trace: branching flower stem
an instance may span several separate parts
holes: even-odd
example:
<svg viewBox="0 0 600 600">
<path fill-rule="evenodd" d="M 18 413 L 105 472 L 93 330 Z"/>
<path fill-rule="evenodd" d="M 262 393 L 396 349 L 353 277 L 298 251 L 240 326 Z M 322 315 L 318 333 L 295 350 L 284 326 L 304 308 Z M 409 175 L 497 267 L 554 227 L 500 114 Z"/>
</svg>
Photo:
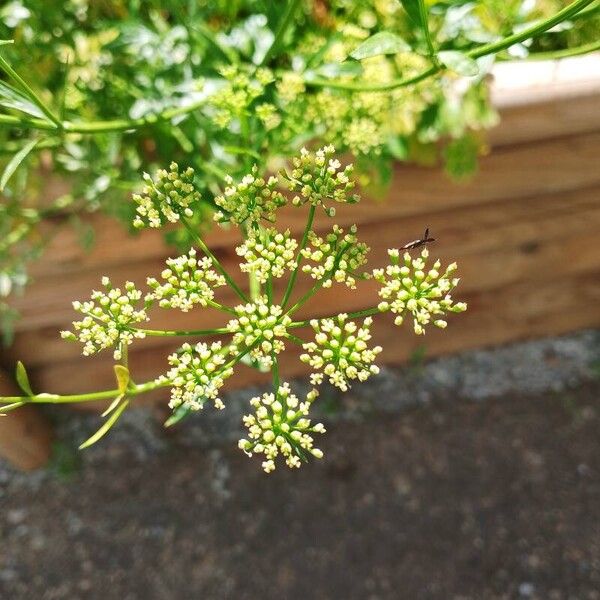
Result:
<svg viewBox="0 0 600 600">
<path fill-rule="evenodd" d="M 225 279 L 230 286 L 243 302 L 248 302 L 249 300 L 247 296 L 239 287 L 227 272 L 218 259 L 212 252 L 202 238 L 198 234 L 183 215 L 181 215 L 181 221 L 198 246 L 211 260 L 214 266 Z"/>
<path fill-rule="evenodd" d="M 156 330 L 140 328 L 130 328 L 134 331 L 143 332 L 146 336 L 159 337 L 175 337 L 179 336 L 184 337 L 228 334 L 229 332 L 226 327 L 222 327 L 220 328 L 198 330 Z"/>
<path fill-rule="evenodd" d="M 53 394 L 47 393 L 35 394 L 31 396 L 3 396 L 0 400 L 4 405 L 0 407 L 0 414 L 16 409 L 28 403 L 39 404 L 61 404 L 109 400 L 114 398 L 122 393 L 120 389 L 113 389 L 81 394 L 65 395 Z M 127 389 L 127 396 L 136 396 L 161 388 L 172 386 L 172 381 L 165 379 L 151 381 L 141 384 L 131 384 Z M 225 368 L 233 367 L 260 342 L 258 337 L 253 343 L 247 346 L 225 365 Z"/>
<path fill-rule="evenodd" d="M 71 395 L 63 395 L 44 393 L 31 396 L 26 396 L 2 397 L 2 401 L 8 404 L 19 403 L 22 405 L 29 403 L 46 404 L 58 404 L 84 402 L 112 399 L 122 392 L 118 389 L 111 389 L 102 391 Z M 162 382 L 152 381 L 141 384 L 133 384 L 127 390 L 127 394 L 135 396 L 160 388 L 170 386 L 171 382 L 167 380 Z M 0 412 L 4 411 L 6 407 L 0 407 Z"/>
<path fill-rule="evenodd" d="M 284 310 L 288 302 L 296 281 L 302 258 L 302 252 L 305 248 L 308 242 L 309 235 L 313 225 L 316 209 L 315 205 L 311 205 L 309 211 L 306 225 L 297 254 L 296 265 L 290 277 L 281 304 L 281 305 Z"/>
</svg>

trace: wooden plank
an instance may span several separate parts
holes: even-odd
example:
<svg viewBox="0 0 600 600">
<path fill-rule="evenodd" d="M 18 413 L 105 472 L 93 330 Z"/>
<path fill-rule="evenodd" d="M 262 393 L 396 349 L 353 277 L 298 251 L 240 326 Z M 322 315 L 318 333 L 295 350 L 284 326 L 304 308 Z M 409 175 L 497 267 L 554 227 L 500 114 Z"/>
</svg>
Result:
<svg viewBox="0 0 600 600">
<path fill-rule="evenodd" d="M 382 364 L 399 364 L 407 360 L 418 347 L 425 345 L 427 358 L 459 351 L 496 345 L 534 337 L 555 335 L 600 324 L 600 270 L 595 272 L 541 281 L 528 281 L 487 292 L 474 292 L 461 296 L 470 304 L 468 312 L 451 319 L 448 329 L 443 332 L 433 328 L 423 337 L 413 336 L 408 322 L 404 328 L 395 328 L 390 322 L 379 322 L 374 328 L 374 342 L 383 344 Z M 42 369 L 36 375 L 39 385 L 49 389 L 58 389 L 67 381 L 77 390 L 90 382 L 90 366 L 74 367 L 70 364 L 59 364 Z M 164 368 L 165 356 L 155 348 L 134 354 L 132 365 L 140 380 L 146 376 L 152 376 Z M 232 388 L 268 381 L 268 377 L 241 365 L 227 385 Z M 293 351 L 285 354 L 282 360 L 282 376 L 286 379 L 307 373 L 306 366 L 297 360 L 297 354 Z M 114 386 L 109 362 L 100 360 L 92 374 L 95 383 L 101 387 Z M 167 402 L 168 391 L 162 390 L 136 401 L 142 403 Z M 99 410 L 99 402 L 74 406 L 82 410 Z"/>
<path fill-rule="evenodd" d="M 522 200 L 504 201 L 448 211 L 442 210 L 428 215 L 426 224 L 431 227 L 439 241 L 434 250 L 442 259 L 460 261 L 465 286 L 493 285 L 510 277 L 518 279 L 533 271 L 539 273 L 548 265 L 562 264 L 566 269 L 575 269 L 585 261 L 595 261 L 599 238 L 594 236 L 600 224 L 600 187 Z M 68 327 L 75 314 L 70 306 L 70 299 L 88 297 L 91 288 L 97 287 L 102 271 L 87 271 L 62 279 L 49 279 L 34 283 L 28 295 L 23 298 L 20 308 L 30 327 L 20 332 L 13 347 L 7 353 L 7 359 L 20 357 L 31 365 L 76 357 L 79 347 L 59 340 L 57 333 L 60 329 Z M 425 225 L 421 216 L 413 216 L 360 226 L 359 235 L 371 248 L 370 265 L 385 264 L 387 248 L 400 245 L 418 234 Z M 152 324 L 158 328 L 189 328 L 222 326 L 222 316 L 212 311 L 206 311 L 200 318 L 197 310 L 187 314 L 158 310 Z M 153 259 L 146 262 L 119 266 L 113 269 L 114 280 L 120 282 L 128 278 L 142 282 L 146 275 L 159 273 L 163 263 Z M 581 247 L 582 235 L 590 235 L 590 249 L 567 262 L 560 259 L 572 244 L 576 251 Z M 233 306 L 238 301 L 227 288 L 219 294 L 220 301 Z M 230 255 L 224 260 L 231 274 L 237 271 L 237 258 Z M 302 277 L 299 281 L 301 293 L 310 287 L 310 279 Z M 523 250 L 531 247 L 538 250 L 528 253 Z M 155 338 L 144 343 L 160 343 Z M 500 268 L 499 261 L 504 261 L 505 268 Z"/>
<path fill-rule="evenodd" d="M 600 130 L 600 92 L 591 93 L 570 98 L 549 99 L 531 104 L 517 104 L 513 106 L 508 106 L 500 111 L 501 122 L 484 136 L 495 151 L 502 146 L 536 142 L 558 137 L 566 137 Z"/>
<path fill-rule="evenodd" d="M 402 164 L 396 169 L 388 198 L 381 202 L 365 201 L 355 206 L 340 208 L 338 218 L 340 224 L 365 223 L 412 215 L 424 215 L 441 210 L 474 205 L 506 198 L 523 198 L 600 184 L 600 171 L 597 167 L 600 150 L 600 131 L 558 140 L 551 140 L 524 146 L 504 147 L 481 159 L 480 172 L 469 182 L 462 184 L 452 184 L 441 170 Z M 115 224 L 106 217 L 95 216 L 90 218 L 97 226 L 97 243 L 92 253 L 82 253 L 76 234 L 68 228 L 63 229 L 54 239 L 43 258 L 33 266 L 32 273 L 35 282 L 58 276 L 66 280 L 73 273 L 102 267 L 102 271 L 109 273 L 119 264 L 146 261 L 150 258 L 164 258 L 173 252 L 162 243 L 160 232 L 143 232 L 139 237 L 131 238 L 123 227 Z M 232 252 L 231 245 L 238 238 L 236 232 L 214 228 L 207 237 L 207 241 L 216 252 Z M 279 224 L 296 232 L 303 230 L 305 212 L 291 209 L 283 213 Z M 33 286 L 23 299 L 15 299 L 18 309 L 36 293 Z M 29 328 L 27 317 L 16 324 L 18 328 Z M 317 226 L 322 227 L 328 220 L 319 214 Z"/>
<path fill-rule="evenodd" d="M 50 458 L 53 435 L 51 426 L 36 408 L 32 406 L 25 406 L 0 418 L 0 456 L 19 469 L 28 471 L 43 467 Z M 0 371 L 0 395 L 17 395 L 21 393 L 6 373 Z"/>
<path fill-rule="evenodd" d="M 519 105 L 530 106 L 551 100 L 558 101 L 578 98 L 587 95 L 600 93 L 600 52 L 594 52 L 586 55 L 551 61 L 526 61 L 501 62 L 494 65 L 492 76 L 493 80 L 491 88 L 492 100 L 495 106 L 501 109 Z"/>
<path fill-rule="evenodd" d="M 548 281 L 565 280 L 586 275 L 593 278 L 600 267 L 600 238 L 596 235 L 600 224 L 599 188 L 535 199 L 489 204 L 480 207 L 433 215 L 432 225 L 444 241 L 432 250 L 446 261 L 456 259 L 459 263 L 462 280 L 458 296 L 474 297 L 530 283 L 543 287 Z M 72 375 L 57 379 L 51 391 L 65 392 L 80 388 L 74 382 L 83 385 L 82 392 L 112 384 L 111 356 L 81 360 L 79 345 L 65 343 L 57 337 L 54 329 L 51 340 L 47 340 L 47 332 L 33 331 L 19 336 L 10 357 L 24 359 L 35 375 L 44 380 L 43 368 L 58 369 L 70 370 Z M 139 364 L 142 370 L 136 376 L 139 380 L 154 376 L 164 368 L 166 355 L 176 347 L 177 341 L 161 338 L 149 338 L 138 343 L 131 351 L 132 364 Z M 354 293 L 339 287 L 319 295 L 317 314 L 324 315 L 343 310 L 358 310 L 374 302 L 375 292 L 373 283 L 366 283 L 363 292 Z M 186 315 L 177 311 L 161 311 L 161 319 L 152 326 L 178 328 L 212 327 L 224 324 L 219 314 L 196 311 Z M 374 265 L 384 261 L 387 247 L 393 245 L 398 229 L 405 229 L 407 221 L 392 221 L 362 228 L 362 237 L 368 240 L 378 258 Z M 582 317 L 587 326 L 600 325 L 600 313 L 588 309 L 585 316 L 573 316 L 578 327 Z M 147 370 L 148 365 L 157 365 L 151 353 L 160 357 L 158 362 L 161 366 L 155 371 Z M 515 336 L 519 335 L 520 324 L 515 323 Z M 465 340 L 465 347 L 471 347 L 469 340 Z M 509 336 L 512 329 L 509 325 L 507 332 Z"/>
</svg>

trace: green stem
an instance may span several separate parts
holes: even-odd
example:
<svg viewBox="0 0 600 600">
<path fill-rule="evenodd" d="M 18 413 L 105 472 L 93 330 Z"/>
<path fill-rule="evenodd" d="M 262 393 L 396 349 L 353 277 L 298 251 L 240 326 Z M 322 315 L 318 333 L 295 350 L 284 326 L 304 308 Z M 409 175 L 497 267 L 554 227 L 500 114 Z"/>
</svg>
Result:
<svg viewBox="0 0 600 600">
<path fill-rule="evenodd" d="M 315 294 L 322 288 L 325 278 L 323 278 L 316 284 L 307 292 L 287 311 L 286 315 L 290 316 L 300 308 Z"/>
<path fill-rule="evenodd" d="M 11 125 L 26 128 L 45 130 L 55 130 L 59 128 L 68 133 L 77 133 L 88 134 L 119 131 L 135 130 L 193 112 L 206 103 L 204 99 L 183 107 L 171 108 L 155 115 L 149 115 L 136 119 L 120 119 L 100 121 L 78 122 L 63 121 L 58 126 L 43 119 L 0 114 L 0 124 Z"/>
<path fill-rule="evenodd" d="M 303 346 L 305 342 L 300 338 L 288 332 L 286 335 L 287 338 L 298 345 Z M 288 328 L 289 330 L 289 325 Z"/>
<path fill-rule="evenodd" d="M 234 281 L 221 264 L 217 257 L 213 254 L 206 244 L 198 234 L 191 226 L 185 217 L 181 215 L 181 221 L 199 247 L 211 260 L 216 269 L 220 272 L 230 286 L 240 298 L 245 302 L 249 302 L 248 298 Z"/>
<path fill-rule="evenodd" d="M 284 310 L 286 307 L 294 287 L 302 258 L 302 252 L 307 245 L 308 239 L 314 220 L 316 209 L 315 205 L 311 205 L 309 212 L 307 221 L 301 241 L 299 249 L 297 254 L 296 265 L 290 277 L 281 305 Z"/>
<path fill-rule="evenodd" d="M 475 59 L 500 52 L 516 44 L 538 36 L 571 17 L 596 0 L 576 0 L 550 18 L 548 18 L 519 32 L 501 39 L 496 42 L 478 46 L 465 53 L 468 57 Z M 319 87 L 339 89 L 361 92 L 377 92 L 386 91 L 415 84 L 436 74 L 444 69 L 443 65 L 439 64 L 431 67 L 417 75 L 394 80 L 379 84 L 370 84 L 346 82 L 338 80 L 329 80 L 317 78 L 313 79 L 305 79 L 305 84 L 309 87 Z"/>
<path fill-rule="evenodd" d="M 24 404 L 31 403 L 44 404 L 48 403 L 55 404 L 84 402 L 111 399 L 122 392 L 118 389 L 114 389 L 97 392 L 71 395 L 45 394 L 38 394 L 31 396 L 0 397 L 1 402 L 9 404 L 21 402 Z M 163 387 L 171 386 L 171 381 L 153 381 L 131 386 L 127 391 L 127 395 L 137 395 Z"/>
<path fill-rule="evenodd" d="M 226 327 L 198 330 L 156 330 L 132 327 L 131 330 L 144 333 L 148 336 L 157 337 L 193 336 L 216 335 L 230 333 Z"/>
<path fill-rule="evenodd" d="M 556 60 L 586 54 L 600 49 L 600 41 L 597 41 L 573 48 L 569 48 L 561 50 L 531 53 L 528 56 L 520 60 L 533 61 Z M 502 60 L 514 60 L 514 58 L 509 56 L 505 57 L 503 55 Z"/>
<path fill-rule="evenodd" d="M 280 385 L 279 367 L 277 355 L 273 351 L 272 356 L 273 363 L 272 370 L 272 381 L 275 394 L 276 393 Z"/>
<path fill-rule="evenodd" d="M 300 308 L 316 293 L 321 289 L 323 285 L 337 270 L 340 261 L 349 245 L 348 243 L 344 243 L 338 253 L 334 261 L 333 267 L 307 292 L 287 311 L 286 315 L 290 316 Z"/>
<path fill-rule="evenodd" d="M 419 12 L 426 43 L 427 45 L 429 54 L 434 64 L 438 64 L 438 62 L 429 27 L 428 22 L 429 22 L 428 17 L 427 11 L 424 0 L 419 0 L 418 4 L 419 8 Z"/>
<path fill-rule="evenodd" d="M 234 315 L 237 315 L 236 311 L 233 309 L 222 304 L 212 300 L 208 300 L 207 305 L 218 310 Z"/>
<path fill-rule="evenodd" d="M 289 0 L 287 4 L 286 9 L 278 25 L 273 42 L 265 54 L 261 61 L 261 65 L 266 64 L 268 60 L 276 54 L 282 43 L 289 26 L 293 20 L 294 17 L 297 10 L 301 4 L 301 0 Z"/>
</svg>

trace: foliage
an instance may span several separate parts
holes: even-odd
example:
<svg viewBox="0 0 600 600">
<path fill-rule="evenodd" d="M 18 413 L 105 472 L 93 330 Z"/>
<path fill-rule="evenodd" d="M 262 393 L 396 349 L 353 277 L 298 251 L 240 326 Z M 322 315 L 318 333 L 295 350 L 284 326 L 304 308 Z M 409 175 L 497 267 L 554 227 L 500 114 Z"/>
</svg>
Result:
<svg viewBox="0 0 600 600">
<path fill-rule="evenodd" d="M 276 168 L 282 157 L 292 156 L 310 140 L 332 145 L 357 157 L 362 184 L 385 182 L 391 160 L 417 160 L 440 143 L 450 143 L 441 155 L 451 176 L 464 177 L 476 169 L 477 137 L 472 134 L 497 122 L 488 98 L 486 76 L 495 58 L 525 57 L 530 51 L 587 50 L 597 47 L 598 11 L 592 0 L 577 0 L 565 9 L 563 0 L 488 0 L 484 2 L 399 0 L 290 0 L 285 4 L 263 0 L 220 0 L 164 3 L 134 0 L 11 0 L 0 7 L 0 37 L 15 43 L 0 46 L 0 126 L 0 146 L 6 157 L 2 185 L 5 197 L 0 205 L 0 296 L 4 297 L 27 282 L 26 262 L 37 257 L 57 220 L 78 224 L 78 215 L 98 209 L 131 222 L 132 204 L 123 200 L 137 191 L 139 221 L 152 218 L 155 203 L 168 200 L 159 189 L 151 193 L 139 186 L 139 173 L 176 161 L 194 169 L 194 186 L 204 201 L 191 209 L 194 227 L 207 221 L 208 214 L 238 200 L 219 188 L 226 175 L 239 183 L 238 193 L 249 202 L 239 210 L 260 213 L 258 187 L 250 168 L 255 163 L 260 174 Z M 69 178 L 69 193 L 48 193 L 45 182 L 48 172 Z M 181 227 L 169 239 L 186 248 L 192 237 Z M 275 208 L 280 199 L 276 191 L 263 210 Z M 0 312 L 9 321 L 13 313 L 5 306 Z M 81 238 L 90 242 L 88 230 Z"/>
</svg>

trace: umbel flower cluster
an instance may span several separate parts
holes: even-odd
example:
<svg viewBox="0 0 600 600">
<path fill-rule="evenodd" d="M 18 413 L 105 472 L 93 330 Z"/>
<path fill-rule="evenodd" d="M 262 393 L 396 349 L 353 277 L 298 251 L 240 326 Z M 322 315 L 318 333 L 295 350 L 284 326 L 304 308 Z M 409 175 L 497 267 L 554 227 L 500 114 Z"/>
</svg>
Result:
<svg viewBox="0 0 600 600">
<path fill-rule="evenodd" d="M 85 356 L 113 349 L 118 387 L 105 424 L 91 441 L 96 441 L 113 425 L 131 397 L 162 387 L 170 387 L 171 424 L 211 403 L 220 410 L 225 407 L 223 387 L 242 364 L 266 367 L 272 372 L 272 390 L 250 400 L 251 412 L 242 419 L 249 432 L 238 444 L 245 453 L 263 455 L 262 467 L 267 473 L 273 471 L 281 458 L 292 469 L 311 458 L 322 458 L 323 452 L 314 446 L 314 435 L 326 432 L 323 424 L 311 422 L 319 387 L 326 381 L 344 391 L 380 372 L 376 362 L 383 349 L 372 342 L 373 317 L 391 312 L 398 327 L 410 315 L 416 334 L 424 334 L 428 323 L 445 329 L 447 313 L 465 311 L 466 304 L 454 301 L 449 293 L 459 284 L 454 263 L 443 269 L 439 260 L 427 268 L 428 252 L 426 247 L 417 255 L 390 248 L 388 265 L 365 272 L 369 247 L 359 240 L 356 225 L 349 228 L 315 226 L 315 212 L 321 207 L 331 216 L 335 205 L 357 203 L 351 166 L 341 167 L 331 146 L 312 152 L 305 149 L 292 163 L 292 169 L 266 179 L 253 170 L 240 181 L 225 180 L 225 190 L 217 203 L 223 210 L 216 215 L 219 222 L 240 225 L 245 237 L 235 250 L 240 270 L 255 279 L 250 292 L 244 291 L 230 274 L 231 265 L 222 263 L 196 235 L 197 248 L 175 258 L 169 258 L 159 279 L 148 277 L 146 295 L 129 281 L 123 290 L 113 287 L 107 277 L 103 281 L 105 292 L 93 291 L 90 301 L 74 303 L 74 308 L 84 316 L 63 337 L 81 342 Z M 193 232 L 190 214 L 202 200 L 193 185 L 194 172 L 172 165 L 169 172 L 159 171 L 155 179 L 148 179 L 144 196 L 134 198 L 139 208 L 135 225 L 153 227 L 179 218 Z M 147 383 L 134 383 L 129 371 L 127 347 L 136 339 L 152 336 L 189 338 L 166 361 L 165 372 Z M 355 289 L 362 279 L 373 279 L 381 286 L 371 305 L 360 311 L 327 313 L 327 306 L 316 298 L 323 288 Z M 147 329 L 143 326 L 153 309 L 187 312 L 206 308 L 221 316 L 221 327 L 191 330 Z M 310 366 L 312 390 L 301 401 L 288 383 L 280 380 L 281 358 L 289 345 L 300 346 L 300 361 Z M 287 204 L 286 186 L 292 194 L 289 210 L 306 210 L 306 226 L 297 238 L 289 229 L 276 229 L 277 209 Z M 29 401 L 71 401 L 109 398 L 111 392 L 65 396 L 29 393 L 26 387 L 27 396 L 7 404 L 10 410 Z M 219 297 L 218 291 L 225 286 L 238 299 L 231 304 Z M 312 308 L 313 319 L 298 320 L 297 311 Z"/>
<path fill-rule="evenodd" d="M 102 283 L 105 291 L 93 291 L 90 300 L 82 302 L 76 301 L 72 303 L 74 309 L 84 316 L 81 320 L 73 322 L 73 331 L 61 331 L 61 338 L 69 340 L 79 340 L 83 345 L 83 355 L 88 356 L 105 349 L 113 348 L 114 360 L 121 360 L 125 347 L 132 343 L 134 338 L 145 338 L 145 332 L 132 326 L 149 320 L 146 310 L 148 302 L 140 305 L 142 292 L 137 290 L 133 282 L 126 282 L 124 292 L 119 288 L 113 288 L 109 278 L 104 276 Z"/>
</svg>

